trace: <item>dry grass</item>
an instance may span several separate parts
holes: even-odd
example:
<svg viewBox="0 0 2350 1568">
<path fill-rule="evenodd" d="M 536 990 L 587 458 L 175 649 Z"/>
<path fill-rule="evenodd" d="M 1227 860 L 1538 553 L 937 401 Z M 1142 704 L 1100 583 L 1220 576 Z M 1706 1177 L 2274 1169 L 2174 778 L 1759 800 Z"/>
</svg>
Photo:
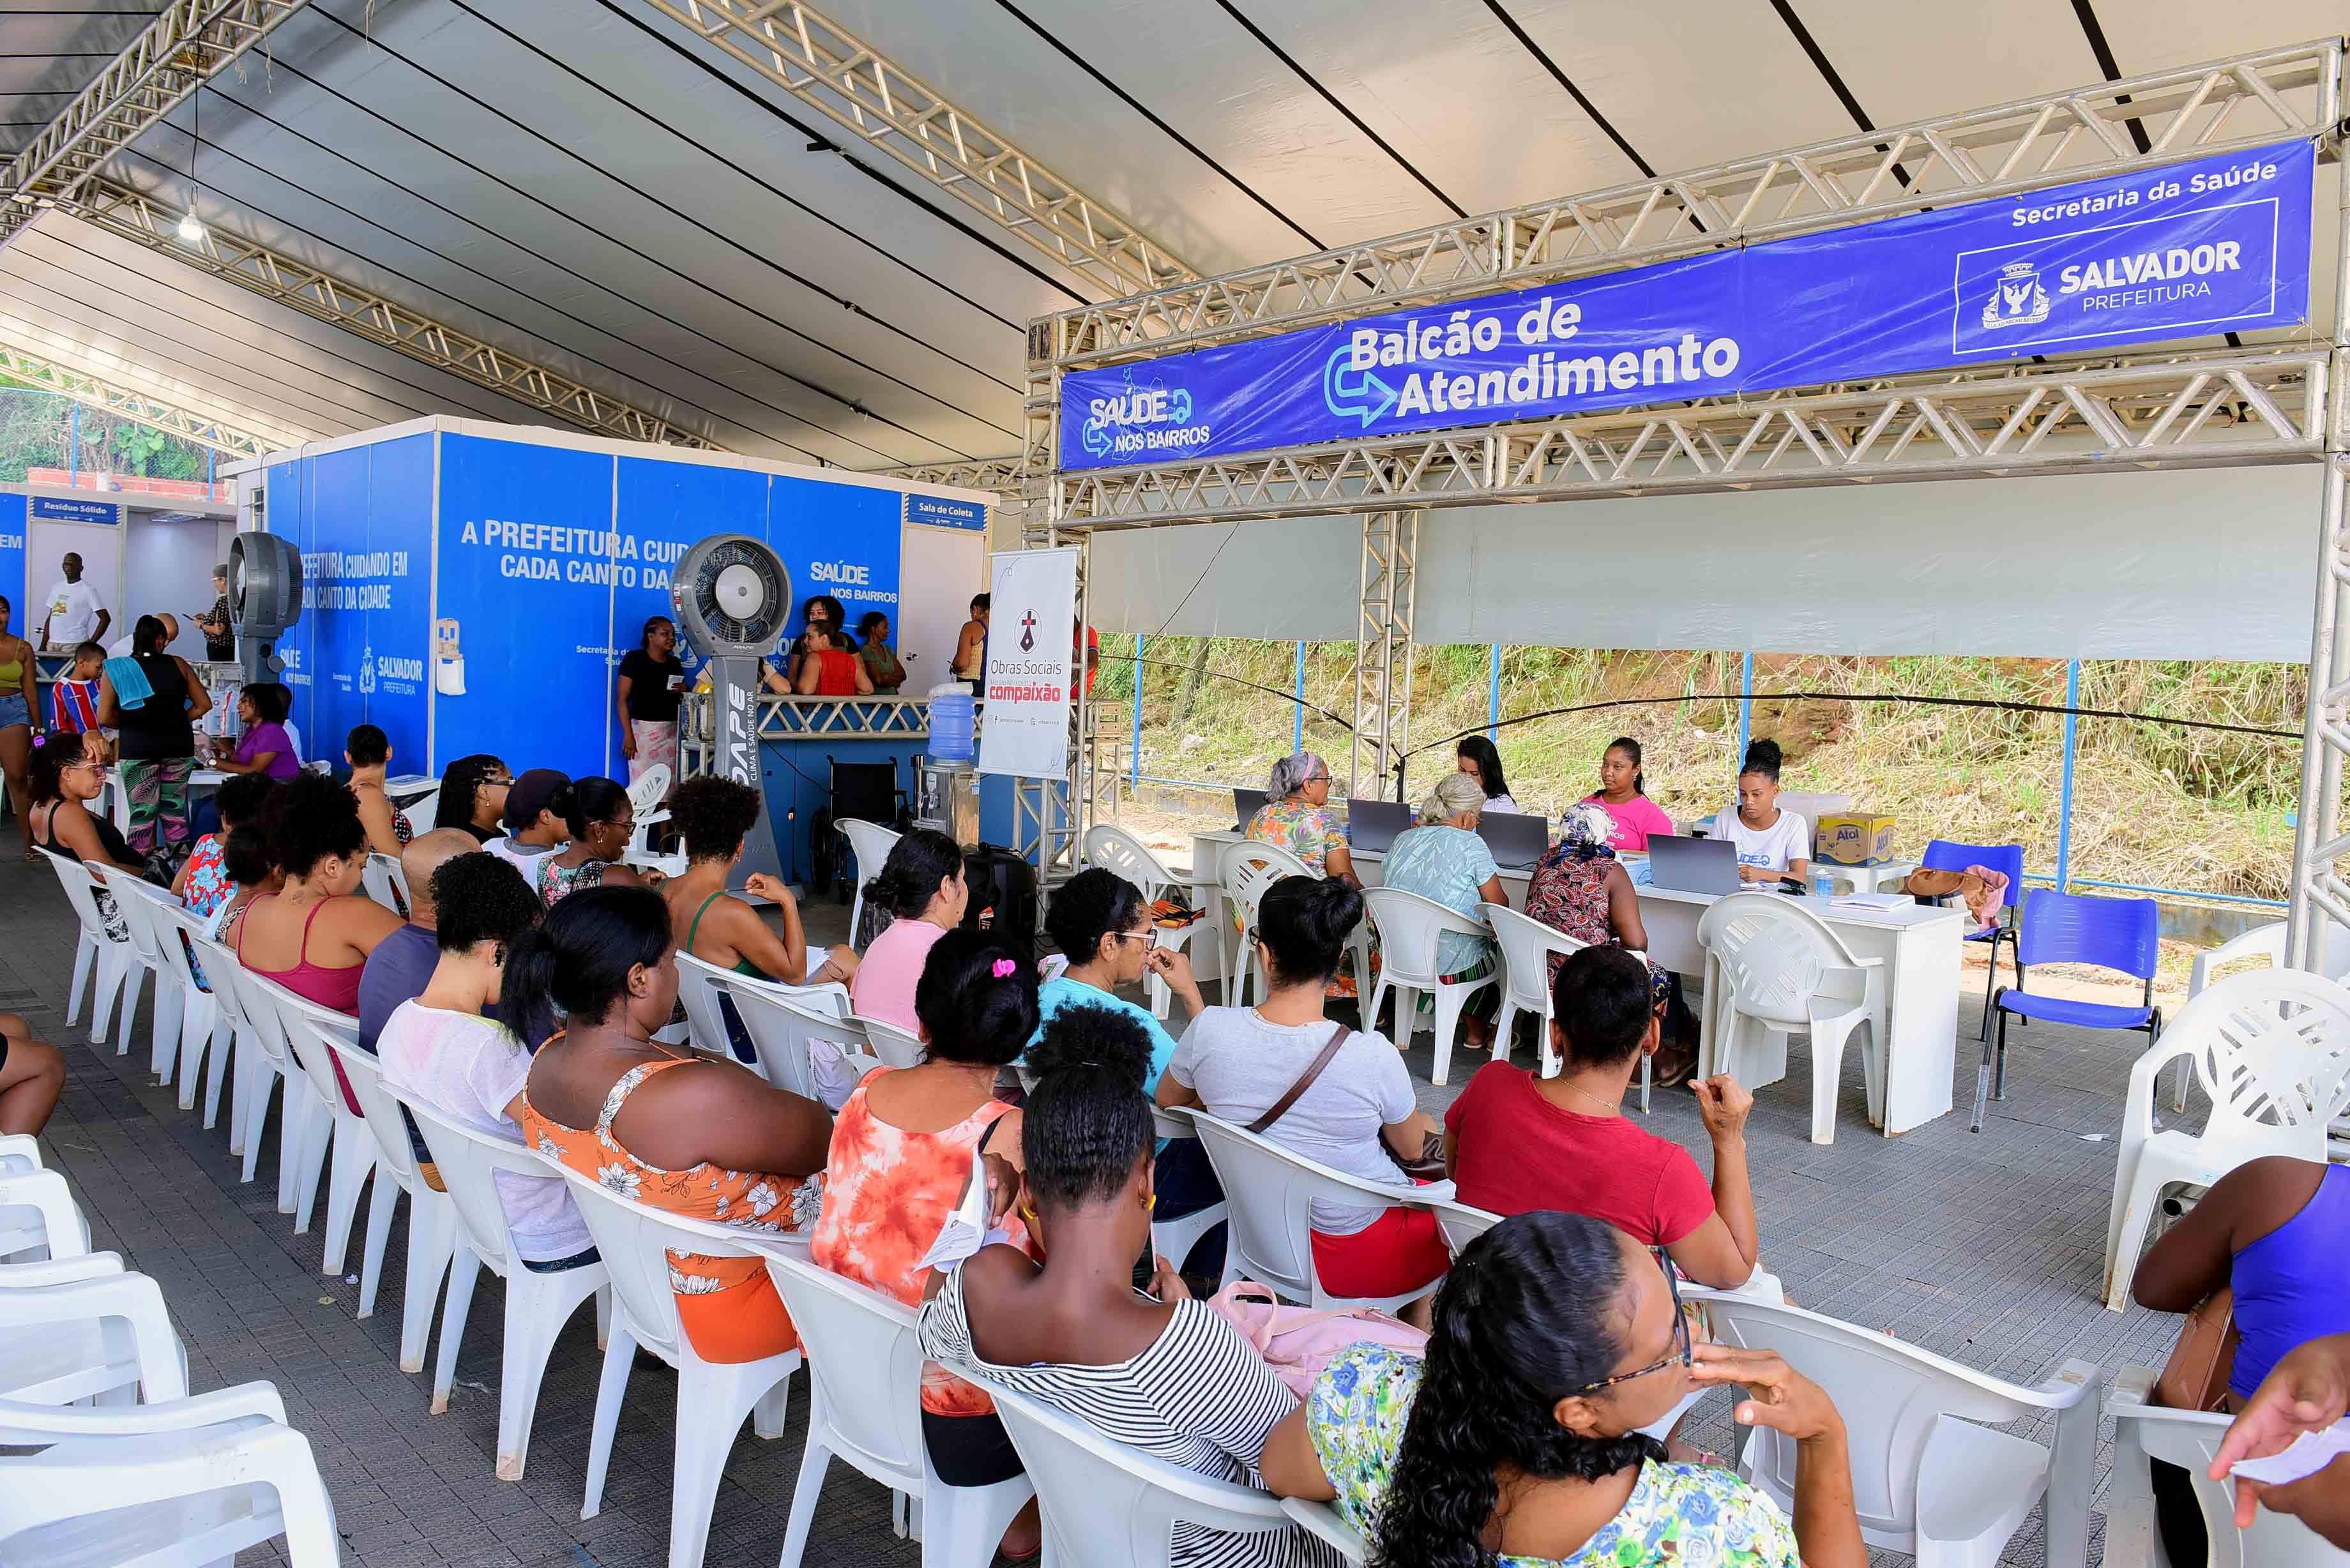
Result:
<svg viewBox="0 0 2350 1568">
<path fill-rule="evenodd" d="M 2288 883 L 2300 749 L 2295 740 L 2178 729 L 2131 721 L 2081 720 L 2070 851 L 2074 877 L 2279 899 Z M 1753 734 L 1777 739 L 1788 754 L 1787 788 L 1853 794 L 1861 805 L 1896 815 L 1902 851 L 1915 854 L 1929 837 L 2024 845 L 2031 869 L 2050 871 L 2057 859 L 2063 722 L 2057 715 L 1908 703 L 1761 699 L 1754 704 Z M 1715 694 L 1738 689 L 1736 655 L 1503 648 L 1500 711 L 1508 716 L 1638 698 L 1631 705 L 1538 718 L 1501 729 L 1496 738 L 1515 796 L 1531 809 L 1553 811 L 1594 788 L 1599 753 L 1620 732 L 1643 742 L 1649 793 L 1676 815 L 1698 815 L 1729 798 L 1737 747 L 1738 705 Z M 1179 711 L 1200 639 L 1151 639 L 1142 676 L 1145 774 L 1221 783 L 1257 783 L 1293 737 L 1294 645 L 1215 639 L 1190 711 Z M 2080 705 L 2298 731 L 2305 691 L 2303 671 L 2286 665 L 2085 662 Z M 1754 690 L 2064 703 L 2065 670 L 2060 661 L 2022 659 L 1762 656 L 1756 662 Z M 1491 661 L 1483 646 L 1418 649 L 1413 711 L 1409 788 L 1419 794 L 1451 759 L 1444 736 L 1486 724 Z M 1352 645 L 1315 644 L 1307 648 L 1305 701 L 1349 715 Z M 1132 639 L 1107 637 L 1100 698 L 1119 708 L 1131 698 Z M 1346 779 L 1349 739 L 1344 727 L 1308 711 L 1304 739 Z"/>
</svg>

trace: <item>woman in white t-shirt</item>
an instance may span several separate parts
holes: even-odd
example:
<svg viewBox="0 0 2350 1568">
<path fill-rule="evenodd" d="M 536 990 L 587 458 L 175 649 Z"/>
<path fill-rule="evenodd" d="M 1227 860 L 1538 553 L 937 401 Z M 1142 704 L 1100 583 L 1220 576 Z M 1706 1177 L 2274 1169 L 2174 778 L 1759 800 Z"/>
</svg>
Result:
<svg viewBox="0 0 2350 1568">
<path fill-rule="evenodd" d="M 1201 1106 L 1224 1120 L 1247 1127 L 1291 1093 L 1335 1038 L 1338 1048 L 1262 1136 L 1320 1164 L 1381 1185 L 1403 1188 L 1410 1183 L 1386 1149 L 1416 1158 L 1439 1125 L 1418 1108 L 1412 1085 L 1398 1050 L 1383 1037 L 1331 1023 L 1324 1015 L 1325 990 L 1364 910 L 1361 894 L 1340 879 L 1291 877 L 1267 889 L 1260 905 L 1257 954 L 1269 979 L 1269 995 L 1258 1007 L 1208 1007 L 1192 1019 L 1157 1086 L 1160 1106 Z M 1450 1260 L 1431 1210 L 1351 1205 L 1315 1199 L 1312 1219 L 1315 1266 L 1326 1291 L 1339 1297 L 1395 1297 L 1431 1286 L 1444 1274 Z M 1426 1328 L 1430 1303 L 1424 1297 L 1404 1310 L 1405 1318 Z"/>
<path fill-rule="evenodd" d="M 1516 814 L 1522 811 L 1510 794 L 1498 752 L 1492 741 L 1482 735 L 1471 735 L 1461 739 L 1456 747 L 1456 770 L 1475 780 L 1482 786 L 1486 798 L 1482 809 L 1486 812 Z"/>
<path fill-rule="evenodd" d="M 1783 877 L 1807 880 L 1811 847 L 1809 825 L 1801 815 L 1776 806 L 1783 754 L 1774 741 L 1757 740 L 1749 746 L 1739 776 L 1739 805 L 1736 811 L 1718 813 L 1712 823 L 1711 833 L 1735 846 L 1742 882 L 1774 883 Z"/>
<path fill-rule="evenodd" d="M 483 1008 L 498 1001 L 507 948 L 545 914 L 546 906 L 519 871 L 491 854 L 478 852 L 452 857 L 434 872 L 429 888 L 438 916 L 439 961 L 423 992 L 390 1013 L 376 1046 L 386 1085 L 427 1105 L 460 1126 L 519 1145 L 525 1141 L 517 1119 L 532 1060 L 519 1038 L 504 1025 L 481 1016 Z M 536 1272 L 557 1272 L 598 1261 L 596 1250 L 560 1176 L 541 1179 L 498 1171 L 494 1179 L 515 1246 L 525 1267 Z M 417 1153 L 429 1186 L 441 1187 L 427 1150 Z"/>
</svg>

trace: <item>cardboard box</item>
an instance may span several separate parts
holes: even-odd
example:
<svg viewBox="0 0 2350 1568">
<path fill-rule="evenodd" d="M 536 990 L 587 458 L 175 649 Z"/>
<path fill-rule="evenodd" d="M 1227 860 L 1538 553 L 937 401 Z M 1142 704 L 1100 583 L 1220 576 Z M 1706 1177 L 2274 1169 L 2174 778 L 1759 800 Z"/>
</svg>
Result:
<svg viewBox="0 0 2350 1568">
<path fill-rule="evenodd" d="M 1814 860 L 1832 865 L 1848 867 L 1871 867 L 1885 864 L 1894 859 L 1894 817 L 1887 814 L 1851 812 L 1821 815 L 1815 826 Z"/>
</svg>

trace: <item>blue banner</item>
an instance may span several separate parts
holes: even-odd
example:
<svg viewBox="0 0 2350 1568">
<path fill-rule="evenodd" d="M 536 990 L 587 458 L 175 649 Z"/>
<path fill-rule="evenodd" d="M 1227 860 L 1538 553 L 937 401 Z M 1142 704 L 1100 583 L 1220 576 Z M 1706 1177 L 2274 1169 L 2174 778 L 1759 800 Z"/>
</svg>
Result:
<svg viewBox="0 0 2350 1568">
<path fill-rule="evenodd" d="M 986 508 L 979 503 L 944 497 L 907 493 L 904 496 L 902 519 L 905 523 L 952 527 L 983 532 L 987 526 Z"/>
<path fill-rule="evenodd" d="M 27 497 L 19 493 L 0 493 L 0 597 L 5 597 L 13 613 L 5 631 L 29 638 L 38 634 L 39 618 L 32 614 L 26 597 L 26 527 Z"/>
<path fill-rule="evenodd" d="M 1063 380 L 1059 462 L 1066 470 L 1128 466 L 1680 400 L 2296 324 L 2307 319 L 2314 145 L 2299 141 L 1687 258 L 1447 306 L 1428 306 L 1066 376 Z"/>
<path fill-rule="evenodd" d="M 112 526 L 120 525 L 121 509 L 119 504 L 47 496 L 31 496 L 30 501 L 30 515 L 36 519 L 70 522 Z"/>
</svg>

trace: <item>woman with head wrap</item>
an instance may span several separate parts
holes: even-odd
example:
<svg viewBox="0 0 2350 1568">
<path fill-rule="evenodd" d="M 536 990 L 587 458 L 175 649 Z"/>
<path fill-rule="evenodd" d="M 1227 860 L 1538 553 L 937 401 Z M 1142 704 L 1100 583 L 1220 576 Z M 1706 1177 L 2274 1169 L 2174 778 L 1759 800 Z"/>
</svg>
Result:
<svg viewBox="0 0 2350 1568">
<path fill-rule="evenodd" d="M 1457 771 L 1442 777 L 1418 812 L 1420 825 L 1397 836 L 1387 851 L 1382 877 L 1385 887 L 1421 895 L 1482 924 L 1481 904 L 1507 902 L 1497 863 L 1476 828 L 1488 799 L 1477 776 Z M 1438 935 L 1437 972 L 1457 982 L 1489 972 L 1496 956 L 1492 939 L 1447 930 Z M 1468 998 L 1461 1025 L 1463 1043 L 1476 1049 L 1492 1043 L 1492 1030 L 1485 1015 L 1495 1010 L 1498 988 L 1488 986 Z M 1398 1035 L 1409 1035 L 1409 1028 L 1399 1023 Z"/>
<path fill-rule="evenodd" d="M 1529 886 L 1524 913 L 1581 943 L 1593 946 L 1614 945 L 1645 955 L 1648 942 L 1635 888 L 1612 846 L 1619 826 L 1608 807 L 1595 799 L 1578 803 L 1562 814 L 1558 841 L 1537 865 Z M 1691 1064 L 1679 1046 L 1669 1046 L 1654 1064 L 1658 1082 L 1670 1085 L 1686 1077 Z M 1673 983 L 1665 971 L 1649 965 L 1659 1012 L 1664 1010 Z M 1554 954 L 1549 962 L 1549 978 L 1555 981 L 1563 959 Z"/>
</svg>

